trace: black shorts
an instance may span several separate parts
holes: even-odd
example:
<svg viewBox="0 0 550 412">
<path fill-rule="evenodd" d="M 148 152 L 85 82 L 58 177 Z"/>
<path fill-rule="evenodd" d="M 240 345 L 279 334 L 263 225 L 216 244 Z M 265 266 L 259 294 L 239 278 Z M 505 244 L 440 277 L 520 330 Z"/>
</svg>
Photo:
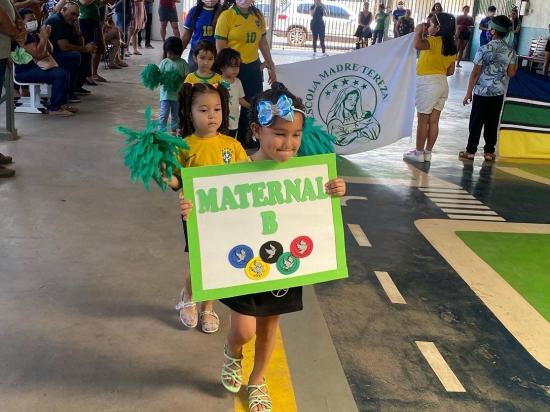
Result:
<svg viewBox="0 0 550 412">
<path fill-rule="evenodd" d="M 470 39 L 471 34 L 469 30 L 463 30 L 465 31 L 460 31 L 458 35 L 458 39 L 462 40 L 469 41 Z"/>
<path fill-rule="evenodd" d="M 302 286 L 286 289 L 240 296 L 231 298 L 221 299 L 220 301 L 231 309 L 241 314 L 251 316 L 259 317 L 272 316 L 299 311 L 303 309 L 302 298 Z"/>
<path fill-rule="evenodd" d="M 174 6 L 174 8 L 166 7 L 160 7 L 159 5 L 158 12 L 159 16 L 159 20 L 162 22 L 178 22 L 178 15 L 177 10 Z"/>
<path fill-rule="evenodd" d="M 545 48 L 546 53 L 547 52 L 550 52 L 550 37 L 547 41 Z"/>
<path fill-rule="evenodd" d="M 92 42 L 97 45 L 98 41 L 100 27 L 100 23 L 98 21 L 90 19 L 80 19 L 79 22 L 81 32 L 83 37 L 86 44 Z"/>
<path fill-rule="evenodd" d="M 187 225 L 186 221 L 185 221 L 182 216 L 181 218 L 183 226 L 184 235 L 185 241 L 185 247 L 184 252 L 189 252 L 188 244 L 188 240 Z"/>
<path fill-rule="evenodd" d="M 372 29 L 369 27 L 364 28 L 363 26 L 358 26 L 354 35 L 354 37 L 356 37 L 364 39 L 368 39 L 372 38 Z"/>
</svg>

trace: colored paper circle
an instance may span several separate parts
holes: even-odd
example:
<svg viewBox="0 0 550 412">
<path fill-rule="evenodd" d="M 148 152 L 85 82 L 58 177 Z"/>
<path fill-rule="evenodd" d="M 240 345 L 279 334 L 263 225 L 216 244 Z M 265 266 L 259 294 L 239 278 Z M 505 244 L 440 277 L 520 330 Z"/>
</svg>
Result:
<svg viewBox="0 0 550 412">
<path fill-rule="evenodd" d="M 282 275 L 288 275 L 292 274 L 297 271 L 300 265 L 299 259 L 288 252 L 284 252 L 279 258 L 277 262 L 277 268 Z"/>
<path fill-rule="evenodd" d="M 250 260 L 247 264 L 245 268 L 245 273 L 248 278 L 252 280 L 261 280 L 266 278 L 269 274 L 270 269 L 270 265 L 265 262 L 259 257 L 255 257 Z"/>
<path fill-rule="evenodd" d="M 279 242 L 273 241 L 269 241 L 261 245 L 259 254 L 263 261 L 267 263 L 272 264 L 276 263 L 279 258 L 283 252 L 283 246 Z"/>
<path fill-rule="evenodd" d="M 310 237 L 306 236 L 299 236 L 291 242 L 290 246 L 290 250 L 293 256 L 300 258 L 304 258 L 308 256 L 312 253 L 313 249 L 313 242 Z"/>
<path fill-rule="evenodd" d="M 228 255 L 228 259 L 231 265 L 236 268 L 240 269 L 245 268 L 248 262 L 252 259 L 254 255 L 252 249 L 246 245 L 242 244 L 236 246 L 232 248 Z"/>
</svg>

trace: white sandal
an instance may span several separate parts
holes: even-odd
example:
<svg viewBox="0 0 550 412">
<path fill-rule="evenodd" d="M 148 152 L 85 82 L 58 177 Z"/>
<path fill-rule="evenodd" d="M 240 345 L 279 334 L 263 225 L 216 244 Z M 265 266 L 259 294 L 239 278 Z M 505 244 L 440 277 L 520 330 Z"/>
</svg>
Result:
<svg viewBox="0 0 550 412">
<path fill-rule="evenodd" d="M 241 362 L 243 358 L 241 354 L 241 358 L 234 358 L 228 355 L 227 350 L 227 346 L 224 349 L 224 360 L 221 373 L 221 382 L 225 389 L 232 393 L 238 393 L 242 385 L 242 367 Z M 234 384 L 230 384 L 231 380 Z"/>
<path fill-rule="evenodd" d="M 264 383 L 259 385 L 251 385 L 249 384 L 247 388 L 248 392 L 248 403 L 249 411 L 251 411 L 259 406 L 263 406 L 265 408 L 260 411 L 263 412 L 272 412 L 272 402 L 267 390 L 267 385 Z"/>
<path fill-rule="evenodd" d="M 175 309 L 179 311 L 180 320 L 183 325 L 188 328 L 195 328 L 198 323 L 198 318 L 197 314 L 196 305 L 194 302 L 185 302 L 183 298 L 184 293 L 184 289 L 182 289 L 180 295 L 180 301 L 176 304 Z M 184 318 L 184 311 L 189 308 L 193 308 L 193 316 L 194 322 L 190 323 L 187 323 Z"/>
<path fill-rule="evenodd" d="M 214 333 L 218 331 L 220 323 L 218 315 L 213 311 L 206 310 L 199 313 L 199 317 L 201 325 L 201 330 L 205 333 L 210 334 Z M 206 316 L 210 316 L 215 319 L 211 321 L 205 321 L 204 318 Z"/>
</svg>

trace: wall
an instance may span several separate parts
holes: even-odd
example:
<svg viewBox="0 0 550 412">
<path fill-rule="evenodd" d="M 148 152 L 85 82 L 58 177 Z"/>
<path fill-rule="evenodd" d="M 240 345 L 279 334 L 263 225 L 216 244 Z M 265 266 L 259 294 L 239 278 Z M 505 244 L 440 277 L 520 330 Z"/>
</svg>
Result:
<svg viewBox="0 0 550 412">
<path fill-rule="evenodd" d="M 518 52 L 521 54 L 527 54 L 529 50 L 530 44 L 533 38 L 543 37 L 545 38 L 549 36 L 548 24 L 550 24 L 550 0 L 531 0 L 529 7 L 529 14 L 523 17 L 522 26 L 518 46 Z"/>
</svg>

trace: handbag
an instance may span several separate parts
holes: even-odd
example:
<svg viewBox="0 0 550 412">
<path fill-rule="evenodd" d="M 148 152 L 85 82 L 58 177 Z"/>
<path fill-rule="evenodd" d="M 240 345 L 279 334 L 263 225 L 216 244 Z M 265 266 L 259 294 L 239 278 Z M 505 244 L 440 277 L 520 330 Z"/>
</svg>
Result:
<svg viewBox="0 0 550 412">
<path fill-rule="evenodd" d="M 58 67 L 58 65 L 54 58 L 52 56 L 48 54 L 48 56 L 47 56 L 42 59 L 35 61 L 36 65 L 41 69 L 43 70 L 47 70 Z"/>
</svg>

